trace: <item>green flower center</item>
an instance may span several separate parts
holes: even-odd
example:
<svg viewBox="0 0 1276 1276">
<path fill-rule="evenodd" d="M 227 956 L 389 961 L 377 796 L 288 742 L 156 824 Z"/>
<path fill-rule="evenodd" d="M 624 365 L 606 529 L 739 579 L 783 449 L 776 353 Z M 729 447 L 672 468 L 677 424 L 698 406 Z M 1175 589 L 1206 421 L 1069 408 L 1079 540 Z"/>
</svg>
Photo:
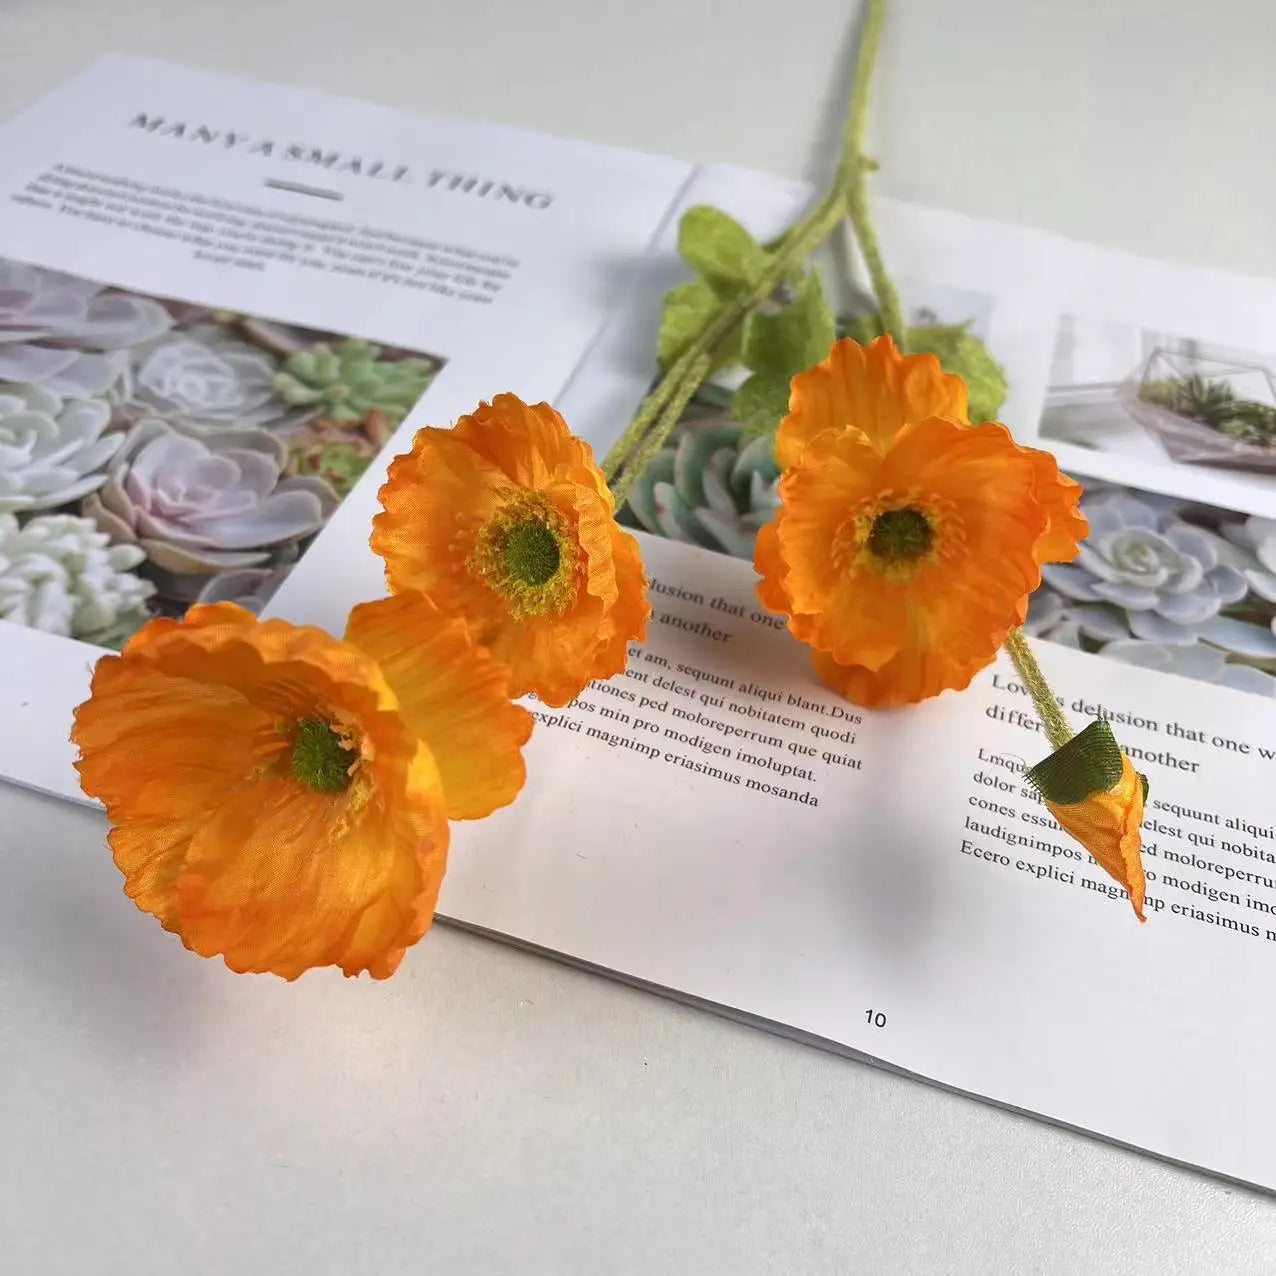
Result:
<svg viewBox="0 0 1276 1276">
<path fill-rule="evenodd" d="M 541 587 L 552 578 L 559 569 L 562 555 L 558 539 L 547 523 L 541 520 L 533 519 L 516 525 L 507 532 L 502 547 L 507 578 L 527 587 Z"/>
<path fill-rule="evenodd" d="M 867 541 L 867 548 L 874 557 L 888 564 L 901 564 L 908 563 L 927 554 L 933 545 L 935 534 L 930 522 L 921 510 L 909 507 L 887 510 L 877 515 L 872 524 Z"/>
<path fill-rule="evenodd" d="M 549 500 L 536 492 L 520 492 L 510 497 L 499 511 L 490 517 L 477 536 L 473 552 L 466 564 L 471 572 L 502 597 L 512 616 L 520 620 L 535 616 L 556 616 L 564 613 L 575 599 L 578 549 L 566 516 Z"/>
<path fill-rule="evenodd" d="M 297 725 L 291 761 L 292 775 L 305 786 L 316 792 L 331 793 L 344 791 L 351 782 L 351 770 L 359 755 L 357 751 L 348 747 L 343 736 L 322 718 L 314 717 L 301 720 Z"/>
</svg>

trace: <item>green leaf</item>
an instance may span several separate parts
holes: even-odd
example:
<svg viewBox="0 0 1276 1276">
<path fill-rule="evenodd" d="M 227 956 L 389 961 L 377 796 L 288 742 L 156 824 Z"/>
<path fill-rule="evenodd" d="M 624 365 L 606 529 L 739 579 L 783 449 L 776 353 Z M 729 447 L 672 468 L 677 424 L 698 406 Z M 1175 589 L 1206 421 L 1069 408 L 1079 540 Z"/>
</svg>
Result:
<svg viewBox="0 0 1276 1276">
<path fill-rule="evenodd" d="M 772 313 L 754 313 L 745 323 L 743 361 L 751 371 L 786 380 L 827 358 L 835 337 L 835 318 L 827 300 L 818 273 L 812 269 L 798 286 L 796 295 L 790 304 Z"/>
<path fill-rule="evenodd" d="M 662 369 L 672 365 L 687 349 L 720 308 L 723 303 L 710 286 L 702 280 L 695 280 L 672 288 L 664 297 L 658 340 L 658 359 Z"/>
<path fill-rule="evenodd" d="M 1107 720 L 1096 719 L 1047 758 L 1026 772 L 1026 778 L 1047 800 L 1059 805 L 1071 805 L 1082 802 L 1093 795 L 1110 790 L 1121 777 L 1123 769 L 1122 753 Z"/>
<path fill-rule="evenodd" d="M 936 355 L 945 371 L 962 377 L 967 386 L 969 419 L 975 423 L 995 420 L 1007 394 L 1007 382 L 1003 368 L 993 358 L 981 340 L 969 332 L 969 323 L 951 325 L 916 327 L 907 331 L 909 353 L 930 353 Z"/>
<path fill-rule="evenodd" d="M 695 280 L 672 288 L 664 298 L 658 341 L 657 356 L 661 369 L 665 370 L 680 358 L 727 301 L 704 280 Z M 713 366 L 714 371 L 737 364 L 740 359 L 742 331 L 738 329 L 720 348 Z"/>
<path fill-rule="evenodd" d="M 691 267 L 708 282 L 718 287 L 737 288 L 750 284 L 763 272 L 768 260 L 767 254 L 745 228 L 724 212 L 710 206 L 703 205 L 690 208 L 684 213 L 679 226 L 678 251 Z"/>
<path fill-rule="evenodd" d="M 755 372 L 736 390 L 731 402 L 731 417 L 745 427 L 744 440 L 749 441 L 765 434 L 773 433 L 788 410 L 791 378 Z"/>
<path fill-rule="evenodd" d="M 970 332 L 968 322 L 958 324 L 917 326 L 905 330 L 907 353 L 930 353 L 938 358 L 944 371 L 961 377 L 966 382 L 968 395 L 968 413 L 971 421 L 977 423 L 996 419 L 1007 393 L 1007 383 L 1004 370 L 991 355 L 982 341 Z M 880 315 L 874 312 L 854 315 L 841 320 L 841 331 L 862 345 L 884 334 Z"/>
</svg>

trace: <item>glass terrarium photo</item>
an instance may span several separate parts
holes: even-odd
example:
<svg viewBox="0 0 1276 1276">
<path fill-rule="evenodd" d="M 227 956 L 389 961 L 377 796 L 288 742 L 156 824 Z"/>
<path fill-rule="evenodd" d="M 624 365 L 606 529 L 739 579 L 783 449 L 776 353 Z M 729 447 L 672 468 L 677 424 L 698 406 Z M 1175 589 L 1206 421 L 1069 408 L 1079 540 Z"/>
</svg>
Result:
<svg viewBox="0 0 1276 1276">
<path fill-rule="evenodd" d="M 1149 356 L 1141 379 L 1125 386 L 1122 396 L 1129 414 L 1157 436 L 1174 461 L 1247 469 L 1276 471 L 1276 374 L 1267 366 L 1228 361 L 1158 345 Z"/>
</svg>

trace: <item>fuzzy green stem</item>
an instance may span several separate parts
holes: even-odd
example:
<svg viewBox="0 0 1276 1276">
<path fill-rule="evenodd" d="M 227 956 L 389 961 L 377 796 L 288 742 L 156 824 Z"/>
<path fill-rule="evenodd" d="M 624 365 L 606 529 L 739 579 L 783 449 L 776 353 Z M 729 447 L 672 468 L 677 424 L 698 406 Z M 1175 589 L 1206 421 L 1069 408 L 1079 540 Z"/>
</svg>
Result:
<svg viewBox="0 0 1276 1276">
<path fill-rule="evenodd" d="M 851 127 L 848 131 L 844 155 L 847 213 L 867 267 L 884 331 L 891 336 L 901 351 L 905 349 L 905 327 L 899 295 L 885 268 L 869 206 L 866 174 L 876 166 L 863 155 L 863 142 L 867 119 L 867 104 L 873 69 L 884 20 L 884 0 L 866 0 L 866 9 L 858 56 L 850 114 Z"/>
<path fill-rule="evenodd" d="M 1074 737 L 1074 733 L 1052 692 L 1021 629 L 1011 629 L 1006 639 L 1004 645 L 1033 701 L 1034 706 L 1053 748 L 1057 750 Z"/>
<path fill-rule="evenodd" d="M 767 267 L 752 285 L 718 311 L 647 396 L 633 420 L 602 461 L 602 470 L 616 490 L 615 478 L 622 469 L 641 472 L 636 463 L 639 452 L 649 460 L 677 424 L 678 415 L 713 366 L 714 355 L 751 312 L 767 300 L 796 264 L 805 260 L 849 214 L 857 182 L 862 189 L 867 162 L 860 151 L 865 128 L 872 69 L 877 50 L 884 13 L 884 0 L 866 0 L 865 18 L 847 110 L 839 165 L 829 189 L 813 210 L 782 234 Z M 895 296 L 878 253 L 874 287 L 879 287 L 879 274 L 889 296 Z M 680 404 L 676 414 L 668 409 L 676 402 Z"/>
<path fill-rule="evenodd" d="M 681 416 L 687 404 L 708 375 L 713 363 L 709 355 L 702 355 L 667 404 L 646 437 L 639 440 L 625 461 L 622 473 L 611 481 L 611 489 L 617 506 L 622 505 L 633 485 L 650 464 Z"/>
</svg>

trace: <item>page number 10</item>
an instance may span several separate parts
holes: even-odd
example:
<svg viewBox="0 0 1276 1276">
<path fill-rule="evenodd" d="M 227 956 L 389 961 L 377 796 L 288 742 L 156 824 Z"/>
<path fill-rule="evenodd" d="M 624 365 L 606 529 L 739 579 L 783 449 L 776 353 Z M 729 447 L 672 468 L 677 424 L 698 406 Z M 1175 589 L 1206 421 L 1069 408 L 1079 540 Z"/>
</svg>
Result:
<svg viewBox="0 0 1276 1276">
<path fill-rule="evenodd" d="M 885 1012 L 869 1009 L 865 1009 L 866 1022 L 873 1026 L 880 1028 L 884 1028 L 887 1024 L 887 1016 Z"/>
</svg>

